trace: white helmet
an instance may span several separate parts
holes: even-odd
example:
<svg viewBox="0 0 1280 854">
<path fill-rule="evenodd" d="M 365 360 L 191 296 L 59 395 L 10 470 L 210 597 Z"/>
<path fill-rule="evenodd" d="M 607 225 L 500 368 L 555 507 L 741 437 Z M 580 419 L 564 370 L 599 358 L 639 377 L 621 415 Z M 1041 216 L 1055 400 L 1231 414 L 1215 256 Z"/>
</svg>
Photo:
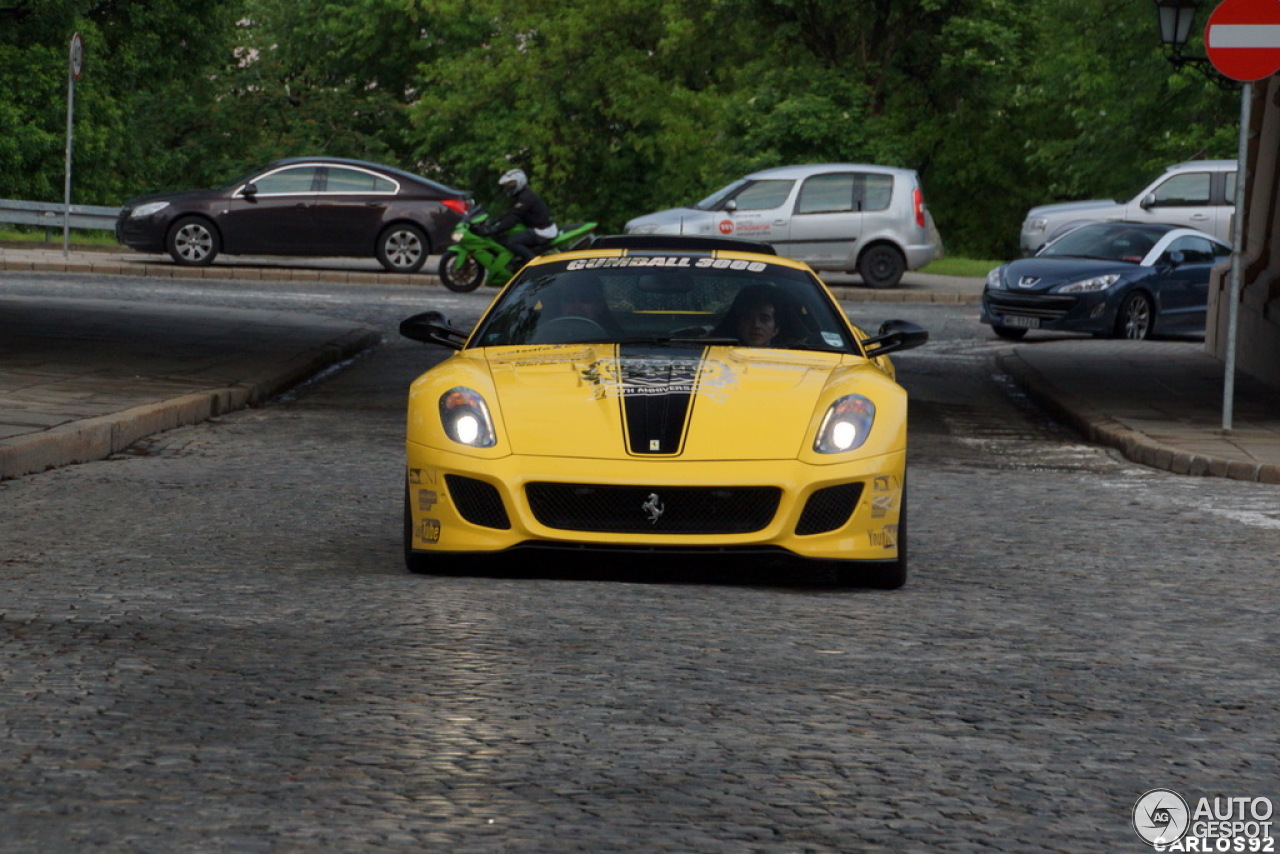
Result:
<svg viewBox="0 0 1280 854">
<path fill-rule="evenodd" d="M 526 175 L 522 169 L 511 169 L 502 175 L 499 181 L 499 185 L 507 195 L 514 196 L 522 190 L 528 185 L 528 180 Z"/>
</svg>

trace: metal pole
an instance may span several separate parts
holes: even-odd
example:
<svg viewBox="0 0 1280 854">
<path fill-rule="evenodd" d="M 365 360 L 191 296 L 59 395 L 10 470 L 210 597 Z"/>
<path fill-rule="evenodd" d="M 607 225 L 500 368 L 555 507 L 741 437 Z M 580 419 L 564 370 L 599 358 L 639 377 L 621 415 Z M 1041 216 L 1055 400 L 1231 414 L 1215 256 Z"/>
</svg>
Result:
<svg viewBox="0 0 1280 854">
<path fill-rule="evenodd" d="M 1229 432 L 1233 429 L 1234 390 L 1236 362 L 1238 311 L 1241 289 L 1243 243 L 1245 235 L 1246 214 L 1245 207 L 1246 170 L 1248 155 L 1248 142 L 1253 83 L 1245 82 L 1242 87 L 1237 171 L 1234 206 L 1235 210 L 1234 234 L 1229 283 L 1228 320 L 1223 399 L 1223 430 Z"/>
<path fill-rule="evenodd" d="M 72 144 L 75 77 L 76 72 L 74 60 L 68 63 L 68 83 L 64 187 L 63 248 L 64 259 L 69 256 L 69 227 L 71 196 L 72 166 Z"/>
</svg>

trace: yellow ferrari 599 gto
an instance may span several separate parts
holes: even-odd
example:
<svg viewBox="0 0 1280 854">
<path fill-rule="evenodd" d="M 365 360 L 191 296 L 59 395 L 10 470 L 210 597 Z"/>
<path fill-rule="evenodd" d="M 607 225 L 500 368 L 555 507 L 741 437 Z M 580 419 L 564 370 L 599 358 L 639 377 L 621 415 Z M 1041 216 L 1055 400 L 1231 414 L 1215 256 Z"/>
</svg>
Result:
<svg viewBox="0 0 1280 854">
<path fill-rule="evenodd" d="M 536 258 L 501 292 L 469 335 L 435 311 L 404 320 L 400 334 L 457 351 L 413 382 L 408 403 L 404 549 L 409 570 L 426 573 L 453 570 L 457 563 L 516 550 L 556 548 L 614 553 L 752 556 L 826 562 L 841 583 L 897 589 L 907 574 L 907 393 L 897 382 L 888 354 L 924 344 L 928 332 L 906 321 L 888 321 L 871 337 L 850 323 L 825 286 L 806 265 L 774 255 L 768 246 L 712 238 L 617 236 L 597 239 L 590 249 Z"/>
</svg>

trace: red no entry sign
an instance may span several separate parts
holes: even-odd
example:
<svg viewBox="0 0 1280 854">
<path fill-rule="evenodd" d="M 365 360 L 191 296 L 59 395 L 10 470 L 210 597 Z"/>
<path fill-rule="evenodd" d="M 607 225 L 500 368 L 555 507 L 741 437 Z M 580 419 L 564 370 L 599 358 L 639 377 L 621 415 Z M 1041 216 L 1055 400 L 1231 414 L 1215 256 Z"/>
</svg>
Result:
<svg viewBox="0 0 1280 854">
<path fill-rule="evenodd" d="M 1206 26 L 1205 41 L 1208 58 L 1220 73 L 1233 79 L 1246 82 L 1256 81 L 1280 71 L 1280 0 L 1225 0 L 1212 13 Z"/>
</svg>

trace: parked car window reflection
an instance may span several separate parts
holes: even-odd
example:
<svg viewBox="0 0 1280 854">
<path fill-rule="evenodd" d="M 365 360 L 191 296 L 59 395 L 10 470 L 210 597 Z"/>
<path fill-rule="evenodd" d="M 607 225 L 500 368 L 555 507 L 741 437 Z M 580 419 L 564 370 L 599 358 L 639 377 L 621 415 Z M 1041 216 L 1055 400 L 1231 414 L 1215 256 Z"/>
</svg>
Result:
<svg viewBox="0 0 1280 854">
<path fill-rule="evenodd" d="M 282 170 L 257 178 L 253 182 L 258 195 L 271 195 L 305 193 L 312 193 L 315 182 L 316 167 L 302 167 Z"/>
<path fill-rule="evenodd" d="M 398 188 L 396 184 L 387 179 L 369 172 L 350 169 L 341 169 L 329 168 L 324 191 L 331 193 L 395 193 Z"/>
<path fill-rule="evenodd" d="M 1155 204 L 1161 206 L 1176 206 L 1207 205 L 1210 199 L 1211 177 L 1206 171 L 1197 173 L 1186 173 L 1172 177 L 1157 188 L 1153 194 L 1155 198 Z"/>
<path fill-rule="evenodd" d="M 740 191 L 734 198 L 738 210 L 752 210 L 771 209 L 779 207 L 786 201 L 794 184 L 793 180 L 764 180 L 754 182 Z"/>
</svg>

